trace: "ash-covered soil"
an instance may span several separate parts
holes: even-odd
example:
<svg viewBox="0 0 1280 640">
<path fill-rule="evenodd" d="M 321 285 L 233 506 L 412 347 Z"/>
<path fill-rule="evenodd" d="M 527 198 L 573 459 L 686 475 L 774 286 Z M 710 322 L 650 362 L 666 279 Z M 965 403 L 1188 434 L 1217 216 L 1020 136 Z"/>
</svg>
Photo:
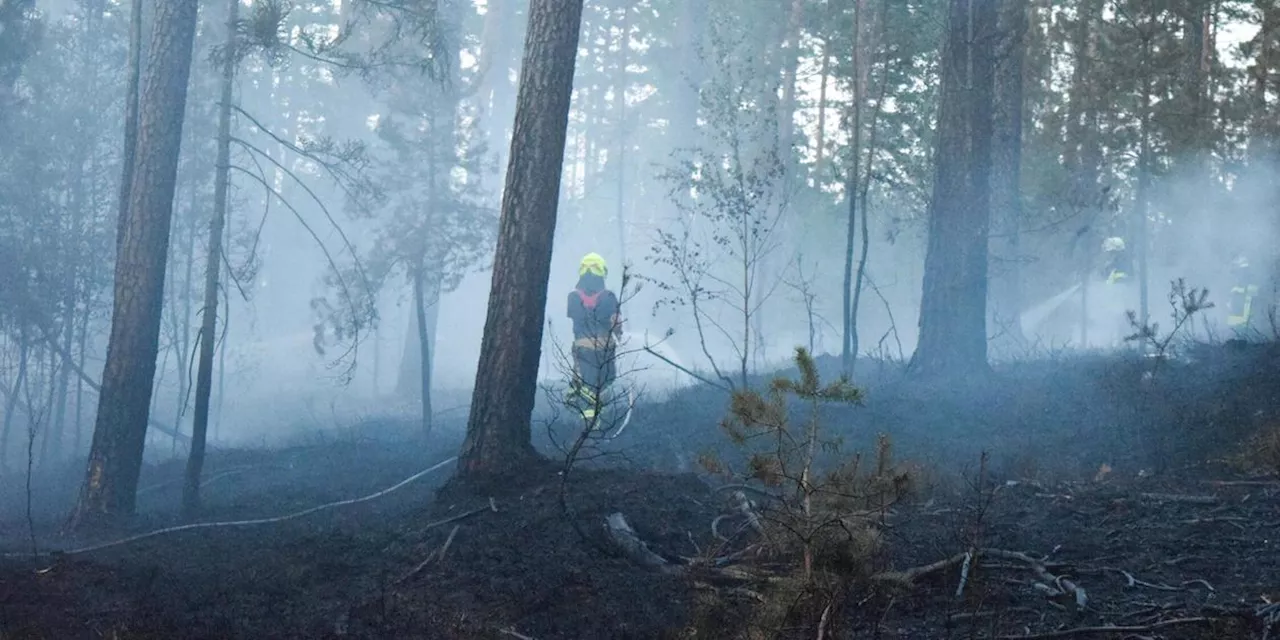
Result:
<svg viewBox="0 0 1280 640">
<path fill-rule="evenodd" d="M 1205 351 L 1189 362 L 1150 363 L 1106 358 L 1017 365 L 967 389 L 912 386 L 889 371 L 871 378 L 865 407 L 828 409 L 825 425 L 845 437 L 844 454 L 870 451 L 879 432 L 891 437 L 896 457 L 916 472 L 918 491 L 886 517 L 885 553 L 875 558 L 875 572 L 907 569 L 971 553 L 970 560 L 927 573 L 910 585 L 871 583 L 840 606 L 827 638 L 924 638 L 1059 637 L 1261 638 L 1279 633 L 1280 565 L 1280 481 L 1252 437 L 1280 425 L 1280 359 L 1268 349 Z M 131 529 L 99 540 L 60 538 L 56 530 L 75 481 L 43 489 L 35 514 L 38 557 L 33 559 L 21 491 L 7 480 L 0 499 L 0 638 L 679 638 L 707 615 L 707 602 L 724 602 L 713 637 L 745 637 L 759 603 L 733 598 L 730 587 L 685 572 L 648 570 L 611 551 L 603 534 L 605 517 L 620 512 L 654 551 L 676 565 L 714 545 L 711 522 L 731 510 L 718 479 L 698 470 L 698 454 L 739 455 L 718 430 L 726 399 L 715 390 L 697 389 L 637 409 L 632 425 L 606 448 L 614 453 L 572 473 L 567 494 L 577 529 L 562 510 L 558 468 L 532 470 L 508 485 L 479 490 L 448 484 L 450 464 L 381 497 L 277 522 L 216 526 L 165 533 L 89 552 L 43 555 L 176 525 L 181 461 L 147 468 L 138 519 Z M 456 454 L 456 426 L 427 451 L 386 425 L 370 424 L 326 441 L 286 449 L 214 451 L 208 464 L 205 522 L 268 518 L 377 493 Z M 1091 627 L 1130 628 L 1090 634 Z M 797 637 L 815 637 L 813 629 L 797 629 Z"/>
</svg>

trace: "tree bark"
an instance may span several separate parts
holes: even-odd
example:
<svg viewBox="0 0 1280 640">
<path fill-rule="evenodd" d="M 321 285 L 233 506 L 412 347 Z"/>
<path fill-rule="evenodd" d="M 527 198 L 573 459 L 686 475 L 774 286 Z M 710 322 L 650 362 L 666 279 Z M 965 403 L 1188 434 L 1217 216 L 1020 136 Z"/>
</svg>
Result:
<svg viewBox="0 0 1280 640">
<path fill-rule="evenodd" d="M 142 68 L 142 54 L 143 4 L 142 0 L 132 0 L 129 36 L 128 65 L 128 76 L 126 88 L 123 153 L 121 163 L 122 173 L 118 198 L 118 216 L 117 251 L 124 237 L 124 225 L 128 215 L 130 192 L 132 187 L 137 145 L 139 112 L 139 97 Z"/>
<path fill-rule="evenodd" d="M 115 275 L 113 316 L 95 428 L 86 476 L 72 524 L 76 527 L 134 514 L 137 484 L 141 468 L 157 355 L 168 247 L 176 178 L 198 8 L 197 0 L 169 0 L 158 4 L 139 104 L 138 134 L 128 209 L 121 221 Z"/>
<path fill-rule="evenodd" d="M 552 250 L 575 64 L 584 0 L 531 0 L 517 105 L 490 294 L 467 433 L 460 456 L 459 477 L 469 479 L 491 477 L 537 459 L 531 443 L 531 416 L 534 405 Z"/>
<path fill-rule="evenodd" d="M 231 105 L 238 58 L 235 54 L 237 39 L 236 33 L 241 0 L 228 0 L 226 47 L 222 63 L 213 209 L 211 213 L 205 269 L 205 288 L 200 332 L 191 446 L 186 467 L 182 506 L 184 517 L 189 519 L 195 516 L 201 506 L 200 483 L 206 449 L 214 358 L 217 341 L 216 325 L 219 293 L 219 278 L 222 266 L 222 244 L 228 208 L 228 196 L 230 173 Z"/>
<path fill-rule="evenodd" d="M 929 209 L 929 237 L 925 263 L 919 339 L 910 367 L 915 373 L 927 375 L 970 374 L 987 369 L 986 313 L 988 274 L 994 51 L 996 23 L 996 0 L 950 0 L 948 31 L 943 53 L 935 176 Z"/>
</svg>

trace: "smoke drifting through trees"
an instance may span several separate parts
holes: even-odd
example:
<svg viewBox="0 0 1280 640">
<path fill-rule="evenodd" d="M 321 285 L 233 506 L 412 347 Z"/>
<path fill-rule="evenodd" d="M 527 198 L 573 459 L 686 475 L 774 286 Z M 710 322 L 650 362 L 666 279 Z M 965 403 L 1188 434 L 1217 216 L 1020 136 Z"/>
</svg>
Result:
<svg viewBox="0 0 1280 640">
<path fill-rule="evenodd" d="M 1265 336 L 1275 253 L 1275 171 L 1276 11 L 1268 3 L 1225 0 L 1172 7 L 1152 1 L 984 2 L 837 0 L 747 4 L 718 0 L 587 4 L 575 65 L 548 286 L 567 289 L 581 253 L 598 250 L 650 282 L 633 301 L 626 329 L 638 338 L 664 336 L 663 357 L 701 377 L 723 374 L 739 387 L 786 360 L 797 343 L 841 358 L 848 374 L 875 356 L 964 350 L 964 366 L 1022 358 L 1048 349 L 1125 346 L 1125 310 L 1158 317 L 1164 284 L 1178 277 L 1209 289 L 1214 308 L 1198 315 L 1193 335 L 1231 338 L 1232 288 L 1258 288 L 1249 337 Z M 168 238 L 156 362 L 144 419 L 152 434 L 143 455 L 188 455 L 197 420 L 216 442 L 274 439 L 387 407 L 422 418 L 422 432 L 465 409 L 478 364 L 514 112 L 527 3 L 453 1 L 436 3 L 260 2 L 241 6 L 240 37 L 257 51 L 236 68 L 225 229 L 218 244 L 205 237 L 216 209 L 221 63 L 210 56 L 225 35 L 218 9 L 199 15 Z M 137 31 L 130 1 L 71 0 L 0 4 L 0 381 L 5 469 L 21 467 L 32 380 L 49 381 L 31 397 L 53 398 L 36 443 L 36 466 L 84 459 L 98 399 L 114 305 L 121 215 L 134 181 L 129 110 L 131 59 L 145 60 L 151 30 Z M 991 47 L 990 64 L 947 66 L 959 17 L 980 10 L 961 49 Z M 641 382 L 665 392 L 696 379 L 642 353 Z M 990 77 L 990 96 L 944 97 L 950 72 L 971 67 Z M 684 280 L 686 306 L 652 308 Z M 551 302 L 552 331 L 562 331 L 561 310 Z M 945 236 L 962 217 L 973 233 Z M 990 163 L 971 157 L 989 139 Z M 558 375 L 544 356 L 540 376 Z M 948 261 L 963 246 L 970 261 Z"/>
</svg>

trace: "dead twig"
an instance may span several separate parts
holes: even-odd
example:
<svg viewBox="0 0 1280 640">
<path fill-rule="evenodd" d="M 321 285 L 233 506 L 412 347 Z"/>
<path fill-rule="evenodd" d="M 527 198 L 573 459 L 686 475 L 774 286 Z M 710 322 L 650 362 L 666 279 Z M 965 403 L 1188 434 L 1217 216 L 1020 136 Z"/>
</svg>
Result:
<svg viewBox="0 0 1280 640">
<path fill-rule="evenodd" d="M 1139 586 L 1164 591 L 1182 591 L 1182 588 L 1163 584 L 1159 584 L 1148 582 L 1138 579 L 1129 572 L 1121 569 L 1110 567 L 1103 567 L 1102 571 L 1108 571 L 1123 574 L 1127 581 L 1127 586 L 1131 588 Z"/>
<path fill-rule="evenodd" d="M 960 580 L 955 593 L 955 597 L 958 599 L 962 597 L 968 578 L 972 562 L 973 552 L 966 552 L 964 555 L 964 559 L 962 564 Z"/>
<path fill-rule="evenodd" d="M 535 640 L 533 637 L 522 634 L 518 632 L 512 627 L 499 629 L 500 633 L 516 638 L 519 640 Z"/>
<path fill-rule="evenodd" d="M 1129 626 L 1092 626 L 1064 629 L 1056 631 L 1022 635 L 1007 635 L 997 636 L 997 640 L 1035 640 L 1055 638 L 1062 638 L 1083 635 L 1116 634 L 1129 634 L 1150 632 L 1176 626 L 1195 624 L 1203 624 L 1211 622 L 1212 618 L 1202 617 L 1172 619 L 1158 622 L 1147 625 Z"/>
<path fill-rule="evenodd" d="M 831 604 L 827 604 L 822 613 L 819 622 L 817 630 L 816 640 L 824 640 L 826 635 L 826 630 L 829 623 L 831 611 Z"/>
</svg>

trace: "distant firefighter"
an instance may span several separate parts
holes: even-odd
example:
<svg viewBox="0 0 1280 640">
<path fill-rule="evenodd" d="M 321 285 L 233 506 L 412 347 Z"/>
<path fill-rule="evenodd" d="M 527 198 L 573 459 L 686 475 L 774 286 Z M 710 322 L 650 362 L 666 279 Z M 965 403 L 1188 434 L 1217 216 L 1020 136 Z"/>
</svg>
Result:
<svg viewBox="0 0 1280 640">
<path fill-rule="evenodd" d="M 608 269 L 604 258 L 596 253 L 589 253 L 580 261 L 578 282 L 574 290 L 569 293 L 567 303 L 567 315 L 572 320 L 574 339 L 572 349 L 574 369 L 573 379 L 566 400 L 569 405 L 578 409 L 586 420 L 594 419 L 601 404 L 600 396 L 616 377 L 616 354 L 617 338 L 623 334 L 620 313 L 620 301 L 617 295 L 606 287 L 605 279 Z"/>
<path fill-rule="evenodd" d="M 1251 315 L 1253 302 L 1258 293 L 1255 275 L 1247 258 L 1242 254 L 1237 254 L 1231 264 L 1231 276 L 1232 284 L 1227 305 L 1227 326 L 1234 330 L 1244 329 L 1249 323 Z"/>
</svg>

